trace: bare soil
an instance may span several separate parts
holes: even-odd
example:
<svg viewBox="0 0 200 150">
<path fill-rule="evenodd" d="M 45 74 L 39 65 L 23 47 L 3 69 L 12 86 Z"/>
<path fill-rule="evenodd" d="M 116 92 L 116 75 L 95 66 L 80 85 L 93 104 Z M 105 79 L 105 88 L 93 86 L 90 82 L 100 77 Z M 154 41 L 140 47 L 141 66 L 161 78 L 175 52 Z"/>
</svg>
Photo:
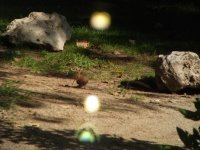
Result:
<svg viewBox="0 0 200 150">
<path fill-rule="evenodd" d="M 89 83 L 83 88 L 76 88 L 76 84 L 72 85 L 73 79 L 51 76 L 34 74 L 26 70 L 10 66 L 4 66 L 0 68 L 0 82 L 7 80 L 15 80 L 22 93 L 25 93 L 31 99 L 26 102 L 20 103 L 10 110 L 0 110 L 0 150 L 27 150 L 50 149 L 138 149 L 151 150 L 158 149 L 162 144 L 176 146 L 175 149 L 184 146 L 177 134 L 176 127 L 192 132 L 192 127 L 198 127 L 200 122 L 187 119 L 177 110 L 182 108 L 195 111 L 193 102 L 198 95 L 191 95 L 165 94 L 163 93 L 134 90 L 126 90 L 123 92 L 119 92 L 119 81 L 110 81 L 104 82 L 89 80 Z M 80 128 L 86 126 L 91 126 L 98 136 L 98 141 L 92 144 L 87 144 L 79 142 L 75 134 Z M 99 111 L 95 113 L 87 113 L 84 108 L 83 102 L 88 95 L 95 95 L 99 97 L 101 103 L 101 107 Z"/>
</svg>

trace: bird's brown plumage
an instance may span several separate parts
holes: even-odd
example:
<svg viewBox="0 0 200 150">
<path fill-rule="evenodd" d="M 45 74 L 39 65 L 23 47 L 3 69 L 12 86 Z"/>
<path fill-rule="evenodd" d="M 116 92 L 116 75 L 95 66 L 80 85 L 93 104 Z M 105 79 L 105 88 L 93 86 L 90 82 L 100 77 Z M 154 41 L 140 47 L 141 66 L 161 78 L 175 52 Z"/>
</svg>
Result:
<svg viewBox="0 0 200 150">
<path fill-rule="evenodd" d="M 83 75 L 79 75 L 79 76 L 76 80 L 76 81 L 78 85 L 79 88 L 80 86 L 80 88 L 84 86 L 88 83 L 88 78 L 87 77 Z"/>
<path fill-rule="evenodd" d="M 78 84 L 78 88 L 84 87 L 88 82 L 88 80 L 87 76 L 79 71 L 75 74 L 74 78 L 77 84 Z"/>
</svg>

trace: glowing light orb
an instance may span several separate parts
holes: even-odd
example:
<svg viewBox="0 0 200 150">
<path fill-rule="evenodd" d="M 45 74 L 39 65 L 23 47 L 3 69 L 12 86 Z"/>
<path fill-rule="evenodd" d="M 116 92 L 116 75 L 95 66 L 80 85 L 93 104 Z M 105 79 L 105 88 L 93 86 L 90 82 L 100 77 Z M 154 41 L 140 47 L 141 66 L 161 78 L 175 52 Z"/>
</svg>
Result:
<svg viewBox="0 0 200 150">
<path fill-rule="evenodd" d="M 90 22 L 91 26 L 96 29 L 99 30 L 103 30 L 108 29 L 111 23 L 111 17 L 109 13 L 105 12 L 95 12 L 91 15 Z"/>
<path fill-rule="evenodd" d="M 75 132 L 75 135 L 79 142 L 90 143 L 99 142 L 100 140 L 100 136 L 98 135 L 98 131 L 95 127 L 94 125 L 89 122 L 82 124 L 80 128 Z"/>
<path fill-rule="evenodd" d="M 87 97 L 84 104 L 85 110 L 90 113 L 93 113 L 99 110 L 100 106 L 100 103 L 98 97 L 94 95 L 91 95 Z"/>
<path fill-rule="evenodd" d="M 79 134 L 78 139 L 80 142 L 89 143 L 94 143 L 96 139 L 95 135 L 92 129 L 82 129 Z"/>
</svg>

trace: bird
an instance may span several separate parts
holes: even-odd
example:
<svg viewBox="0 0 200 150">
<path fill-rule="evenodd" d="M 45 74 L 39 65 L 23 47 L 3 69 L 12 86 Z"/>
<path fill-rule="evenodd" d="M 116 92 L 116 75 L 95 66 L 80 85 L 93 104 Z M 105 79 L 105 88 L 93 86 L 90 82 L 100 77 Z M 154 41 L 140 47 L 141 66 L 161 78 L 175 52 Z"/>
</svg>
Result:
<svg viewBox="0 0 200 150">
<path fill-rule="evenodd" d="M 80 72 L 82 71 L 77 71 L 74 76 L 74 82 L 75 80 L 78 85 L 77 88 L 81 88 L 85 86 L 88 82 L 88 79 L 86 75 L 82 73 Z"/>
</svg>

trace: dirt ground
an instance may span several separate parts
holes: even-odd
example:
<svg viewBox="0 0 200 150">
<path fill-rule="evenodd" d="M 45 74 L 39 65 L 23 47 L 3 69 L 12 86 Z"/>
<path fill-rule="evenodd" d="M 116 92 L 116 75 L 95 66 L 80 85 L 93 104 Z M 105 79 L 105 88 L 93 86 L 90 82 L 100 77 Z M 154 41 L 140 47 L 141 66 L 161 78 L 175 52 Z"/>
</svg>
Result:
<svg viewBox="0 0 200 150">
<path fill-rule="evenodd" d="M 21 91 L 27 94 L 31 98 L 29 103 L 22 103 L 9 110 L 0 110 L 0 150 L 27 150 L 50 149 L 138 149 L 151 150 L 158 149 L 163 144 L 177 146 L 177 148 L 184 146 L 177 134 L 176 127 L 192 132 L 192 127 L 199 127 L 200 121 L 194 121 L 184 118 L 182 114 L 178 111 L 179 107 L 193 111 L 195 110 L 193 102 L 198 95 L 190 95 L 166 94 L 154 92 L 147 92 L 136 90 L 127 90 L 124 92 L 116 92 L 111 89 L 117 89 L 119 82 L 108 81 L 106 82 L 101 82 L 89 80 L 89 82 L 85 88 L 77 88 L 72 84 L 73 80 L 68 78 L 44 75 L 33 74 L 28 71 L 10 66 L 0 67 L 0 83 L 7 79 L 16 81 Z M 87 144 L 79 142 L 75 134 L 81 127 L 91 127 L 98 136 L 98 141 L 92 144 Z M 87 113 L 84 108 L 83 102 L 88 95 L 95 95 L 99 97 L 101 105 L 100 111 L 94 113 Z"/>
</svg>

